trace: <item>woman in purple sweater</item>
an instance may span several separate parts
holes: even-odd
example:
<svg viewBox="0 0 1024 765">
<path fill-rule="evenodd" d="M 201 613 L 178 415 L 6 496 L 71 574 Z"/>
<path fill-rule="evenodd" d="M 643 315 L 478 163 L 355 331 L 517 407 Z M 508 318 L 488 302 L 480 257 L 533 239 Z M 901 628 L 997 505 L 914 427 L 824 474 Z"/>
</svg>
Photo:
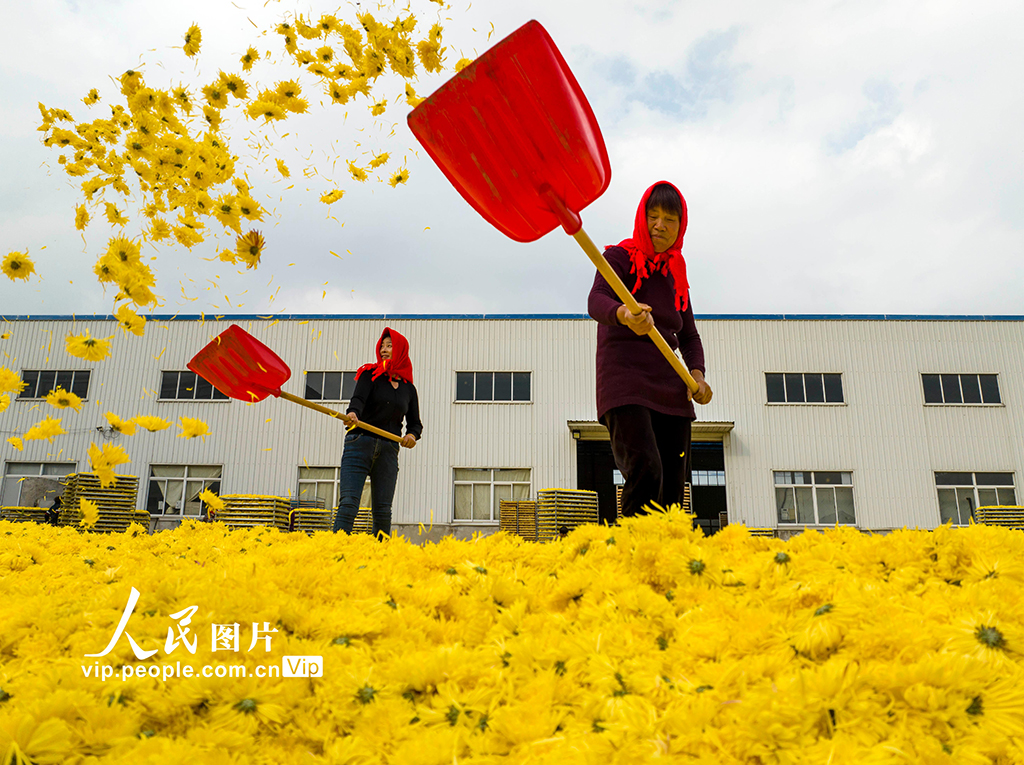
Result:
<svg viewBox="0 0 1024 765">
<path fill-rule="evenodd" d="M 661 180 L 646 191 L 637 210 L 633 237 L 605 250 L 605 257 L 640 304 L 641 313 L 634 315 L 624 306 L 599 272 L 589 295 L 588 312 L 599 324 L 597 342 L 597 407 L 599 420 L 608 428 L 615 462 L 625 478 L 622 497 L 623 516 L 645 513 L 653 501 L 665 507 L 683 501 L 684 484 L 690 480 L 691 422 L 696 418 L 692 401 L 707 404 L 713 393 L 704 378 L 705 366 L 703 348 L 694 320 L 681 248 L 687 223 L 686 202 L 674 185 Z M 646 334 L 653 329 L 659 331 L 673 350 L 678 348 L 699 388 L 693 395 Z"/>
</svg>

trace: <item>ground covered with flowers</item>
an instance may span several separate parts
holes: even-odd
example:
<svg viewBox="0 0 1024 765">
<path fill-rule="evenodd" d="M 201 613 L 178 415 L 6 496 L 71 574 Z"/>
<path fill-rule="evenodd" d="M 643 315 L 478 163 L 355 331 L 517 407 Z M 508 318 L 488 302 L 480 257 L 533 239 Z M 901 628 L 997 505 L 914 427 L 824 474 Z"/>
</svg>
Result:
<svg viewBox="0 0 1024 765">
<path fill-rule="evenodd" d="M 706 763 L 1006 763 L 1024 762 L 1024 678 L 1021 665 L 1024 534 L 986 526 L 866 535 L 850 528 L 803 534 L 788 542 L 752 536 L 736 525 L 709 539 L 699 536 L 680 512 L 626 520 L 620 527 L 581 527 L 560 542 L 534 545 L 505 535 L 417 546 L 396 538 L 381 543 L 365 536 L 283 534 L 272 530 L 227 531 L 219 524 L 195 524 L 150 536 L 135 526 L 123 535 L 85 534 L 73 529 L 0 522 L 0 752 L 4 763 L 303 763 L 631 763 L 661 758 Z M 322 678 L 99 678 L 84 673 L 94 662 L 134 668 L 233 663 L 250 669 L 300 655 L 324 657 Z M 242 625 L 237 651 L 212 651 L 214 625 Z M 114 635 L 134 587 L 140 596 L 111 653 L 93 660 Z M 252 629 L 271 629 L 272 644 L 249 640 Z M 126 636 L 154 656 L 138 660 Z"/>
</svg>

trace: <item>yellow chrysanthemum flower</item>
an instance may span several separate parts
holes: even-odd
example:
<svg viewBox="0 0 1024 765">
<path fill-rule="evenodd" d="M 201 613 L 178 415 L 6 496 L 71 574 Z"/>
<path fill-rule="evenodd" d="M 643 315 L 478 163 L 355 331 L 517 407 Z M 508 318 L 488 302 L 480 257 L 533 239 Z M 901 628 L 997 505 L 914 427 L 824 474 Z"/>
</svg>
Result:
<svg viewBox="0 0 1024 765">
<path fill-rule="evenodd" d="M 66 433 L 61 426 L 61 420 L 52 418 L 46 417 L 23 434 L 22 438 L 25 440 L 47 440 L 52 443 L 53 437 Z"/>
<path fill-rule="evenodd" d="M 393 173 L 388 183 L 393 187 L 397 187 L 397 185 L 406 183 L 409 177 L 409 171 L 404 167 Z"/>
<path fill-rule="evenodd" d="M 132 461 L 121 445 L 105 444 L 100 449 L 95 443 L 91 443 L 87 451 L 92 471 L 100 477 L 101 486 L 106 487 L 116 482 L 114 467 Z"/>
<path fill-rule="evenodd" d="M 5 394 L 0 394 L 0 412 L 3 412 L 9 405 L 11 400 L 9 394 L 3 393 Z"/>
<path fill-rule="evenodd" d="M 227 74 L 222 71 L 219 74 L 219 84 L 231 95 L 240 100 L 245 100 L 248 95 L 248 86 L 238 75 L 232 74 Z"/>
<path fill-rule="evenodd" d="M 90 106 L 96 103 L 100 100 L 100 96 L 98 91 L 95 87 L 88 92 L 88 95 L 81 100 L 88 106 Z"/>
<path fill-rule="evenodd" d="M 323 194 L 320 198 L 321 202 L 328 205 L 332 204 L 340 200 L 344 196 L 344 191 L 339 189 L 335 189 Z"/>
<path fill-rule="evenodd" d="M 0 266 L 0 270 L 12 280 L 16 279 L 27 280 L 35 270 L 33 262 L 29 258 L 27 252 L 22 252 L 12 251 L 5 258 Z"/>
<path fill-rule="evenodd" d="M 118 225 L 123 226 L 129 222 L 129 219 L 123 215 L 113 203 L 107 202 L 105 203 L 105 214 L 109 222 L 113 225 Z"/>
<path fill-rule="evenodd" d="M 217 109 L 209 105 L 203 105 L 203 117 L 206 122 L 214 132 L 219 130 L 222 120 L 220 110 Z"/>
<path fill-rule="evenodd" d="M 227 106 L 228 90 L 219 80 L 218 82 L 207 85 L 202 88 L 202 92 L 206 99 L 209 105 L 217 109 L 222 109 Z"/>
<path fill-rule="evenodd" d="M 83 334 L 79 335 L 68 334 L 66 338 L 66 350 L 70 355 L 90 361 L 101 361 L 109 355 L 111 348 L 110 340 L 113 336 L 103 339 L 91 337 L 88 329 Z"/>
<path fill-rule="evenodd" d="M 251 71 L 254 62 L 260 59 L 260 55 L 257 49 L 250 46 L 240 59 L 243 67 L 243 70 L 247 72 Z"/>
<path fill-rule="evenodd" d="M 23 451 L 23 442 L 21 438 L 17 437 L 9 437 L 6 441 L 19 451 Z"/>
<path fill-rule="evenodd" d="M 285 119 L 287 115 L 285 111 L 279 104 L 268 101 L 254 101 L 247 106 L 246 113 L 253 119 L 263 117 L 265 121 Z"/>
<path fill-rule="evenodd" d="M 76 205 L 75 226 L 77 230 L 84 230 L 88 224 L 90 217 L 87 209 L 83 203 L 79 205 Z"/>
<path fill-rule="evenodd" d="M 177 437 L 188 439 L 199 437 L 205 438 L 210 432 L 208 425 L 203 421 L 198 419 L 181 416 L 179 426 L 182 431 Z"/>
<path fill-rule="evenodd" d="M 131 436 L 135 434 L 136 423 L 131 420 L 123 420 L 113 413 L 108 411 L 105 415 L 110 427 L 115 431 L 123 434 L 127 436 Z"/>
<path fill-rule="evenodd" d="M 425 99 L 418 96 L 410 83 L 406 83 L 405 88 L 406 103 L 414 108 L 417 106 Z"/>
<path fill-rule="evenodd" d="M 191 58 L 197 55 L 200 50 L 202 36 L 200 28 L 194 23 L 187 31 L 184 38 L 184 51 L 185 55 Z"/>
<path fill-rule="evenodd" d="M 356 181 L 364 182 L 368 177 L 366 171 L 357 166 L 351 160 L 347 160 L 347 166 L 350 174 Z"/>
<path fill-rule="evenodd" d="M 384 165 L 390 160 L 390 153 L 384 151 L 383 153 L 374 155 L 370 162 L 368 163 L 370 168 L 375 169 Z"/>
<path fill-rule="evenodd" d="M 276 159 L 276 165 L 278 170 L 282 177 L 286 178 L 290 177 L 290 171 L 284 161 L 280 159 Z"/>
<path fill-rule="evenodd" d="M 262 253 L 265 246 L 265 241 L 259 231 L 251 230 L 246 235 L 237 237 L 236 244 L 236 252 L 239 258 L 246 263 L 246 269 L 255 267 L 259 264 Z"/>
<path fill-rule="evenodd" d="M 442 54 L 443 56 L 444 50 L 437 41 L 427 39 L 418 42 L 416 46 L 417 54 L 426 71 L 430 73 L 436 73 L 442 71 L 443 67 Z"/>
<path fill-rule="evenodd" d="M 201 492 L 198 496 L 207 506 L 211 512 L 219 512 L 225 508 L 225 503 L 220 497 L 208 489 Z"/>
<path fill-rule="evenodd" d="M 386 109 L 387 103 L 387 99 L 381 99 L 383 100 L 374 103 L 371 107 L 370 111 L 372 116 L 378 116 L 384 113 Z"/>
<path fill-rule="evenodd" d="M 456 62 L 455 67 L 455 72 L 461 72 L 465 68 L 471 64 L 473 60 L 468 58 L 461 58 Z"/>
<path fill-rule="evenodd" d="M 130 332 L 138 336 L 144 336 L 146 320 L 126 305 L 122 305 L 117 311 L 115 315 L 119 321 L 119 325 L 126 334 Z"/>
<path fill-rule="evenodd" d="M 58 409 L 71 408 L 77 411 L 81 411 L 82 399 L 74 393 L 65 390 L 60 386 L 46 395 L 45 402 Z"/>
<path fill-rule="evenodd" d="M 81 518 L 79 524 L 82 528 L 91 529 L 99 520 L 99 508 L 97 504 L 87 498 L 83 497 L 79 499 L 79 509 L 81 514 Z"/>
<path fill-rule="evenodd" d="M 152 416 L 138 415 L 131 420 L 140 427 L 150 432 L 154 432 L 170 428 L 171 423 L 157 416 Z"/>
<path fill-rule="evenodd" d="M 154 218 L 151 223 L 148 233 L 151 240 L 156 241 L 161 241 L 171 236 L 171 228 L 167 222 L 161 218 Z"/>
<path fill-rule="evenodd" d="M 12 392 L 19 393 L 28 385 L 22 381 L 20 374 L 4 367 L 0 367 L 0 393 Z"/>
</svg>

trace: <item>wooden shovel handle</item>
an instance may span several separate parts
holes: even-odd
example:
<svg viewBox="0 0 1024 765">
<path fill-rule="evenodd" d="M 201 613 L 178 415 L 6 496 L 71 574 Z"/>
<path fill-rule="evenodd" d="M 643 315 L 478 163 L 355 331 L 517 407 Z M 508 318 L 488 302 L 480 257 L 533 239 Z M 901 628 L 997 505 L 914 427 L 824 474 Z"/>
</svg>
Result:
<svg viewBox="0 0 1024 765">
<path fill-rule="evenodd" d="M 634 314 L 640 314 L 641 310 L 637 301 L 625 286 L 621 279 L 595 245 L 587 233 L 581 227 L 573 236 L 598 270 L 630 312 Z M 699 387 L 681 359 L 675 354 L 659 331 L 655 328 L 647 333 L 666 359 L 692 392 L 696 393 Z"/>
<path fill-rule="evenodd" d="M 344 413 L 309 401 L 296 395 L 281 391 L 279 395 L 280 397 L 308 408 L 342 420 L 347 422 L 347 418 Z M 359 420 L 356 425 L 370 432 L 380 436 L 397 442 L 401 442 L 401 437 Z"/>
</svg>

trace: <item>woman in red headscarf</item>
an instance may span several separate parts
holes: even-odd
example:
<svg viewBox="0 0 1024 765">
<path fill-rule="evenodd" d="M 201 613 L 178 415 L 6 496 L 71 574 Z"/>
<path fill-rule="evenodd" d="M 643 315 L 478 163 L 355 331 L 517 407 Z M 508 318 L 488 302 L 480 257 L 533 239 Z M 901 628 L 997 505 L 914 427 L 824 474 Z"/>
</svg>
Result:
<svg viewBox="0 0 1024 765">
<path fill-rule="evenodd" d="M 377 361 L 362 366 L 356 373 L 356 386 L 347 411 L 350 423 L 362 421 L 401 437 L 403 419 L 407 430 L 400 444 L 408 448 L 415 447 L 422 433 L 417 393 L 415 389 L 407 339 L 395 330 L 385 328 L 376 346 Z M 374 535 L 391 533 L 391 509 L 397 480 L 399 443 L 376 435 L 362 428 L 352 428 L 346 435 L 340 473 L 340 494 L 334 529 L 351 533 L 367 476 L 371 484 L 371 506 Z"/>
<path fill-rule="evenodd" d="M 692 401 L 707 404 L 713 393 L 704 378 L 705 366 L 703 347 L 695 324 L 681 248 L 687 223 L 686 202 L 676 187 L 662 180 L 647 190 L 638 206 L 633 237 L 605 250 L 605 257 L 640 304 L 641 314 L 632 315 L 599 272 L 589 295 L 588 312 L 599 323 L 597 345 L 597 404 L 599 420 L 608 428 L 614 460 L 625 479 L 622 496 L 622 515 L 630 516 L 646 512 L 652 501 L 664 506 L 683 502 L 684 484 L 690 480 L 691 422 L 696 418 Z M 692 393 L 646 334 L 653 329 L 660 332 L 673 350 L 679 349 L 699 388 Z"/>
</svg>

